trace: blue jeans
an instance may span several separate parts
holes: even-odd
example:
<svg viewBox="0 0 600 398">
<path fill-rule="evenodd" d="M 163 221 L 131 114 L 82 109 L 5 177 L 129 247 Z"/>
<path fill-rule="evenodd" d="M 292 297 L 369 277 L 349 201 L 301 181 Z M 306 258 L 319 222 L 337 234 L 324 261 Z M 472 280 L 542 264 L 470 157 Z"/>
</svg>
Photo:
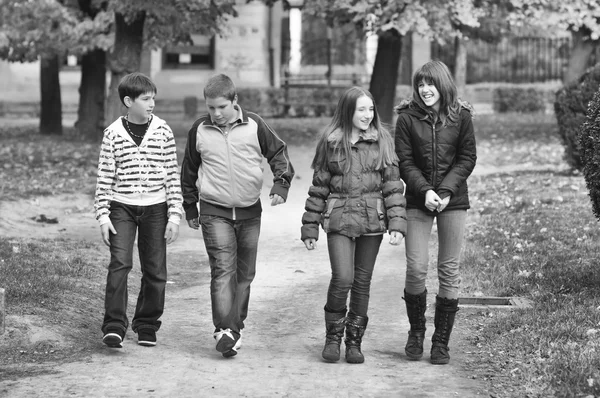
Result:
<svg viewBox="0 0 600 398">
<path fill-rule="evenodd" d="M 105 334 L 109 327 L 117 327 L 125 332 L 129 325 L 127 315 L 128 290 L 127 285 L 128 276 L 133 266 L 133 250 L 136 234 L 138 234 L 138 250 L 142 275 L 141 286 L 132 323 L 132 328 L 134 332 L 141 328 L 150 328 L 156 331 L 160 328 L 161 323 L 159 319 L 163 314 L 165 299 L 165 289 L 167 278 L 165 229 L 167 224 L 167 203 L 162 203 L 149 206 L 141 206 L 129 205 L 112 201 L 110 208 L 110 219 L 117 233 L 110 235 L 110 251 L 111 255 L 108 271 L 105 295 L 105 313 L 102 330 Z"/>
<path fill-rule="evenodd" d="M 234 220 L 212 215 L 201 215 L 200 219 L 204 241 L 211 269 L 211 292 L 212 314 L 215 331 L 228 328 L 235 332 L 239 332 L 244 326 L 244 320 L 247 318 L 251 283 L 255 277 L 256 267 L 257 250 L 260 231 L 261 217 L 243 220 Z"/>
<path fill-rule="evenodd" d="M 327 296 L 326 310 L 332 312 L 345 312 L 348 295 L 351 291 L 349 311 L 359 316 L 367 316 L 370 293 L 370 286 L 375 263 L 382 240 L 384 235 L 363 236 L 352 238 L 336 233 L 328 233 L 327 238 L 332 274 Z"/>
<path fill-rule="evenodd" d="M 429 260 L 428 245 L 434 219 L 437 217 L 438 241 L 438 269 L 439 289 L 438 296 L 453 299 L 458 298 L 459 284 L 459 259 L 462 248 L 467 214 L 467 210 L 448 210 L 436 215 L 430 215 L 419 209 L 407 209 L 407 233 L 405 241 L 407 264 L 405 287 L 408 294 L 420 294 L 426 289 L 426 279 Z"/>
</svg>

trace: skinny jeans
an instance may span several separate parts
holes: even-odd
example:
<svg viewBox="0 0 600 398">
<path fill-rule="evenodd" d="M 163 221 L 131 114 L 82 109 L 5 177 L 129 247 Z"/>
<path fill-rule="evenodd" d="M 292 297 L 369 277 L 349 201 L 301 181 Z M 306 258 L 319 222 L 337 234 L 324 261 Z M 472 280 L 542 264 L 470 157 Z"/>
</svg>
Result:
<svg viewBox="0 0 600 398">
<path fill-rule="evenodd" d="M 459 285 L 459 261 L 464 239 L 467 210 L 446 210 L 434 216 L 419 209 L 407 209 L 407 234 L 405 238 L 407 265 L 405 285 L 405 289 L 408 294 L 417 295 L 425 292 L 429 258 L 428 246 L 434 219 L 437 219 L 438 245 L 438 257 L 437 262 L 439 286 L 438 296 L 450 299 L 458 299 Z"/>
<path fill-rule="evenodd" d="M 345 313 L 349 291 L 350 293 L 350 312 L 358 316 L 367 317 L 371 281 L 375 263 L 382 240 L 384 235 L 371 235 L 352 238 L 336 233 L 328 233 L 327 238 L 332 275 L 327 296 L 326 310 L 330 312 Z"/>
</svg>

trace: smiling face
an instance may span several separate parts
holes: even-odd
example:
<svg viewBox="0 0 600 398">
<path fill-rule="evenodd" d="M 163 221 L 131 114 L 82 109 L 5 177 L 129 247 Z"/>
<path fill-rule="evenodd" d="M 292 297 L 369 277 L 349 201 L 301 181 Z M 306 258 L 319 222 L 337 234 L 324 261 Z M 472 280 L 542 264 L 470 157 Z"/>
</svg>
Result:
<svg viewBox="0 0 600 398">
<path fill-rule="evenodd" d="M 352 120 L 354 130 L 355 129 L 364 131 L 368 129 L 374 117 L 374 109 L 375 109 L 373 101 L 367 96 L 363 95 L 356 100 L 356 106 Z"/>
<path fill-rule="evenodd" d="M 422 100 L 426 106 L 431 107 L 436 111 L 439 111 L 441 97 L 439 92 L 435 85 L 430 82 L 426 82 L 425 80 L 421 80 L 418 85 L 418 89 L 419 95 Z"/>
<path fill-rule="evenodd" d="M 224 97 L 210 98 L 206 98 L 206 106 L 210 115 L 211 119 L 215 124 L 220 125 L 225 125 L 233 121 L 238 115 L 238 111 L 236 107 L 237 103 L 237 95 L 232 101 Z"/>
<path fill-rule="evenodd" d="M 124 102 L 128 109 L 128 120 L 133 123 L 140 124 L 148 123 L 147 122 L 151 115 L 153 111 L 155 104 L 155 92 L 148 92 L 138 96 L 134 99 L 128 96 L 124 97 Z"/>
</svg>

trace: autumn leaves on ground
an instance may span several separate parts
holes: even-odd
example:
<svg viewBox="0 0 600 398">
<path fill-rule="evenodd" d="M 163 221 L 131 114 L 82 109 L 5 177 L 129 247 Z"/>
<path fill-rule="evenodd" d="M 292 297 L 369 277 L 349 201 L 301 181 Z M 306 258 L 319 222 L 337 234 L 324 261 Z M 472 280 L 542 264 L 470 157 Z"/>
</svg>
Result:
<svg viewBox="0 0 600 398">
<path fill-rule="evenodd" d="M 519 296 L 532 300 L 533 308 L 515 311 L 463 308 L 457 327 L 463 331 L 471 349 L 465 366 L 472 376 L 484 382 L 493 396 L 600 395 L 600 299 L 596 293 L 600 280 L 600 269 L 596 266 L 600 237 L 583 178 L 566 167 L 553 115 L 512 115 L 480 115 L 475 120 L 479 162 L 469 184 L 472 200 L 467 239 L 462 265 L 462 291 L 464 295 Z M 0 337 L 0 378 L 17 378 L 47 370 L 43 364 L 85 357 L 97 341 L 97 324 L 101 316 L 101 293 L 105 276 L 101 244 L 95 224 L 83 229 L 90 236 L 48 236 L 43 240 L 43 223 L 30 219 L 45 213 L 44 199 L 61 195 L 64 200 L 62 217 L 72 220 L 91 211 L 68 194 L 80 192 L 93 196 L 98 148 L 98 143 L 81 142 L 71 137 L 44 137 L 37 134 L 35 124 L 5 122 L 1 128 L 0 171 L 0 210 L 17 201 L 30 213 L 18 215 L 38 230 L 28 234 L 23 224 L 15 221 L 16 215 L 2 216 L 0 246 L 0 287 L 7 289 L 7 313 L 18 316 L 21 323 Z M 312 148 L 314 133 L 324 122 L 316 119 L 275 120 L 268 122 L 294 145 L 303 143 Z M 180 156 L 188 121 L 171 124 L 177 136 Z M 50 346 L 47 340 L 61 341 Z"/>
</svg>

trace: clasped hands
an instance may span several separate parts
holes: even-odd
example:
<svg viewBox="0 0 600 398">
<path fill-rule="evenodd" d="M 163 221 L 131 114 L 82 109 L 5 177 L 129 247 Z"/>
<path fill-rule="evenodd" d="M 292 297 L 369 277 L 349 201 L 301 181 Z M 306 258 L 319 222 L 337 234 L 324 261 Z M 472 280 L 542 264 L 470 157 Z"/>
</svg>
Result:
<svg viewBox="0 0 600 398">
<path fill-rule="evenodd" d="M 450 196 L 445 197 L 447 198 L 442 199 L 438 196 L 436 192 L 432 190 L 427 190 L 425 198 L 425 206 L 428 210 L 433 211 L 441 212 L 445 209 L 448 204 L 450 200 Z"/>
</svg>

